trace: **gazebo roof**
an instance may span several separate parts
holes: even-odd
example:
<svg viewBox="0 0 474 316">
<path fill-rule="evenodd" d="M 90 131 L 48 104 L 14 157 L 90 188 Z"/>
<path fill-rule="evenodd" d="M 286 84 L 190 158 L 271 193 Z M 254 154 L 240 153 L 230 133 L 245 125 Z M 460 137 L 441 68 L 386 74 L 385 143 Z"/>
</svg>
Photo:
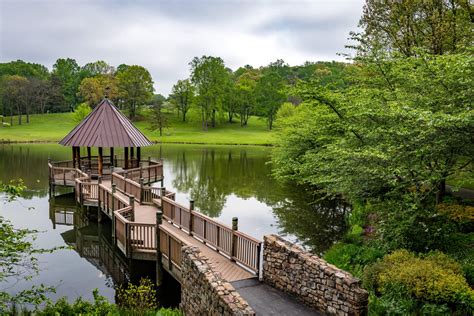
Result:
<svg viewBox="0 0 474 316">
<path fill-rule="evenodd" d="M 142 147 L 152 145 L 152 142 L 135 127 L 132 122 L 117 109 L 109 99 L 103 99 L 87 117 L 79 124 L 65 137 L 58 143 L 65 146 L 90 147 Z"/>
</svg>

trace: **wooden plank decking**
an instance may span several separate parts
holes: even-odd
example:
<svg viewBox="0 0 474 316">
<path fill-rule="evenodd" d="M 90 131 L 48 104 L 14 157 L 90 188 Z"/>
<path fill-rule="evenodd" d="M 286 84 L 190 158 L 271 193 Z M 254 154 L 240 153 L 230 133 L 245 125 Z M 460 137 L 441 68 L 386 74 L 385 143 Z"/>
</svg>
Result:
<svg viewBox="0 0 474 316">
<path fill-rule="evenodd" d="M 245 269 L 218 252 L 204 244 L 199 240 L 191 236 L 186 232 L 180 229 L 174 225 L 164 220 L 162 226 L 182 242 L 185 244 L 195 246 L 199 248 L 204 256 L 208 258 L 210 265 L 214 267 L 217 271 L 221 273 L 224 278 L 230 282 L 256 277 Z M 135 216 L 134 221 L 141 223 L 156 224 L 156 213 L 158 209 L 156 206 L 150 205 L 143 205 L 135 201 Z M 149 254 L 150 251 L 139 249 L 134 250 L 134 253 L 140 253 Z M 104 181 L 103 184 L 111 188 L 110 181 Z M 122 195 L 124 199 L 128 198 L 124 194 L 119 192 L 118 194 Z M 156 236 L 152 235 L 153 244 Z M 153 250 L 151 253 L 155 253 Z"/>
</svg>

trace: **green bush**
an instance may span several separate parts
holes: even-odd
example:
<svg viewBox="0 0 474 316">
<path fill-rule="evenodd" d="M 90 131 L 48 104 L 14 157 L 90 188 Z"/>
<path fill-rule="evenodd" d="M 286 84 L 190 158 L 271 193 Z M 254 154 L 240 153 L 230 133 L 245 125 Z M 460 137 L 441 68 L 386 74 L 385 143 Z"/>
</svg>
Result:
<svg viewBox="0 0 474 316">
<path fill-rule="evenodd" d="M 129 282 L 126 286 L 120 286 L 116 289 L 117 301 L 118 306 L 123 309 L 136 311 L 138 312 L 142 312 L 150 310 L 155 310 L 157 307 L 156 290 L 154 284 L 150 280 L 146 278 L 141 278 L 139 285 L 135 285 Z"/>
<path fill-rule="evenodd" d="M 82 121 L 92 110 L 90 106 L 86 103 L 80 103 L 82 104 L 78 105 L 73 114 L 73 121 L 76 123 L 78 123 Z"/>
<path fill-rule="evenodd" d="M 406 250 L 398 250 L 386 256 L 380 261 L 367 268 L 364 274 L 364 283 L 366 287 L 385 298 L 393 296 L 393 292 L 395 291 L 406 297 L 410 297 L 422 302 L 428 303 L 441 304 L 448 304 L 462 310 L 474 312 L 474 291 L 470 288 L 463 275 L 462 268 L 457 262 L 440 252 L 434 252 L 424 255 L 418 256 Z"/>
<path fill-rule="evenodd" d="M 361 277 L 365 266 L 374 262 L 385 254 L 379 249 L 374 247 L 354 244 L 336 243 L 324 254 L 324 259 L 330 263 L 333 264 L 339 268 L 347 271 L 358 277 Z"/>
</svg>

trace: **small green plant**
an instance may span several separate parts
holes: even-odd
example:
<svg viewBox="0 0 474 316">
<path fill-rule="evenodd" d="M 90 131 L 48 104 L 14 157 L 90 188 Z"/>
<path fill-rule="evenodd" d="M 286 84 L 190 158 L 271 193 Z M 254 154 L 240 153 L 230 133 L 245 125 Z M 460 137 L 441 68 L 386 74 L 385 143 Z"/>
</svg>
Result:
<svg viewBox="0 0 474 316">
<path fill-rule="evenodd" d="M 76 123 L 78 123 L 82 121 L 86 116 L 90 114 L 92 110 L 90 106 L 86 103 L 80 103 L 82 104 L 78 105 L 73 114 L 73 121 Z"/>
<path fill-rule="evenodd" d="M 139 283 L 139 285 L 135 285 L 130 283 L 124 286 L 120 286 L 116 289 L 117 293 L 117 303 L 121 309 L 129 310 L 142 313 L 148 311 L 157 309 L 158 306 L 157 301 L 157 295 L 156 290 L 154 284 L 150 280 L 146 278 L 142 278 Z"/>
</svg>

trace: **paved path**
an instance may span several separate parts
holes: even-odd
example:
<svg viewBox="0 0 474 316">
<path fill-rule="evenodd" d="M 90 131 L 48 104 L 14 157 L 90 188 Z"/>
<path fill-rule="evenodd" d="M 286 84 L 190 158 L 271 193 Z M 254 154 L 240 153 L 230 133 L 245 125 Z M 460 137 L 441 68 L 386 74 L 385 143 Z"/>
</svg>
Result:
<svg viewBox="0 0 474 316">
<path fill-rule="evenodd" d="M 232 284 L 238 292 L 250 305 L 253 308 L 257 315 L 270 315 L 293 316 L 320 315 L 325 315 L 306 306 L 299 302 L 293 297 L 287 294 L 254 279 L 245 280 L 232 282 Z"/>
</svg>

